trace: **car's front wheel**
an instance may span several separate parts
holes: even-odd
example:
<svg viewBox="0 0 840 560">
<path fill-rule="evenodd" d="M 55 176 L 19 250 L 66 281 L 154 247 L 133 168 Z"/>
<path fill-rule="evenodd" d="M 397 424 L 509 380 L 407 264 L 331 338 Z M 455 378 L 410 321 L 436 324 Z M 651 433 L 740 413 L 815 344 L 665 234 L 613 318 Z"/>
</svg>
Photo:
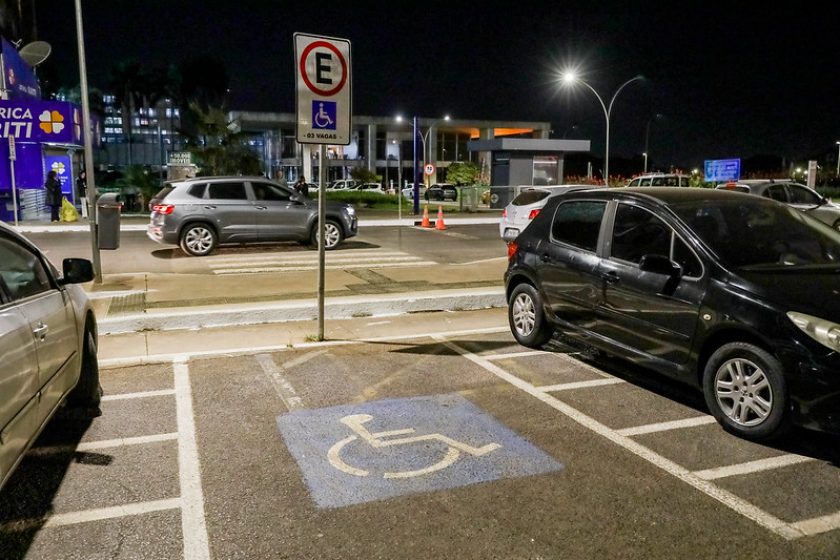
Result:
<svg viewBox="0 0 840 560">
<path fill-rule="evenodd" d="M 343 232 L 340 225 L 335 220 L 326 220 L 324 225 L 325 237 L 325 249 L 329 250 L 333 249 L 339 245 L 343 239 Z M 319 241 L 318 239 L 319 230 L 317 222 L 313 228 L 311 235 L 311 243 L 314 248 L 318 248 Z"/>
<path fill-rule="evenodd" d="M 73 408 L 86 409 L 93 415 L 98 415 L 98 411 L 102 393 L 99 377 L 99 373 L 96 338 L 92 330 L 88 328 L 85 331 L 80 376 L 76 386 L 67 396 L 67 405 Z"/>
<path fill-rule="evenodd" d="M 217 236 L 214 230 L 208 225 L 199 223 L 195 223 L 187 226 L 182 232 L 180 246 L 188 254 L 194 256 L 206 256 L 214 250 L 217 244 Z"/>
<path fill-rule="evenodd" d="M 714 352 L 706 364 L 703 379 L 703 387 L 706 403 L 713 415 L 727 431 L 748 439 L 763 440 L 784 434 L 788 426 L 788 400 L 786 384 L 781 363 L 772 354 L 753 344 L 742 342 L 724 344 Z"/>
<path fill-rule="evenodd" d="M 522 283 L 515 287 L 508 301 L 508 314 L 509 322 L 512 333 L 519 344 L 532 348 L 539 348 L 547 342 L 553 334 L 553 329 L 548 323 L 544 314 L 541 299 L 536 289 L 529 284 Z"/>
</svg>

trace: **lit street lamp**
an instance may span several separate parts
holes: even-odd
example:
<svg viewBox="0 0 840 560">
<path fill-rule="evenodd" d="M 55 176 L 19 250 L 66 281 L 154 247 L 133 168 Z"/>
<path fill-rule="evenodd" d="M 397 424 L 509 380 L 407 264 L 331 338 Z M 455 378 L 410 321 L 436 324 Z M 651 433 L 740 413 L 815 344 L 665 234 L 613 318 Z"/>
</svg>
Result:
<svg viewBox="0 0 840 560">
<path fill-rule="evenodd" d="M 648 156 L 647 152 L 643 152 L 644 162 L 644 164 L 643 173 L 647 173 L 648 163 Z"/>
<path fill-rule="evenodd" d="M 565 85 L 572 85 L 576 83 L 580 83 L 589 89 L 597 98 L 604 112 L 606 123 L 606 137 L 605 146 L 604 173 L 603 173 L 605 185 L 609 186 L 609 155 L 610 133 L 610 117 L 614 102 L 616 98 L 623 88 L 634 81 L 644 79 L 643 75 L 638 75 L 628 80 L 621 84 L 613 95 L 608 105 L 606 105 L 601 97 L 595 89 L 585 81 L 580 78 L 573 72 L 565 72 L 562 76 L 562 80 Z"/>
<path fill-rule="evenodd" d="M 414 174 L 413 197 L 414 202 L 413 207 L 413 212 L 415 215 L 419 214 L 419 185 L 422 179 L 422 174 L 427 161 L 426 142 L 433 127 L 442 120 L 449 121 L 451 116 L 446 115 L 441 119 L 437 119 L 431 123 L 425 133 L 420 132 L 418 124 L 418 117 L 413 117 L 413 137 L 414 151 L 413 164 Z M 422 150 L 423 166 L 418 165 L 418 159 L 417 140 L 419 136 L 422 146 Z M 395 120 L 402 123 L 402 115 L 398 115 Z"/>
</svg>

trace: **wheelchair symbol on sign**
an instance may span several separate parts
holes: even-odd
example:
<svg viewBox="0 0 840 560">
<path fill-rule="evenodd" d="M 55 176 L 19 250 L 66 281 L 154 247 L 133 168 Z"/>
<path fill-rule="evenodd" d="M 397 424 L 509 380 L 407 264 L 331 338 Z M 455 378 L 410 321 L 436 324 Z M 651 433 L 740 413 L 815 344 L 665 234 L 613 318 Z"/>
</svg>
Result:
<svg viewBox="0 0 840 560">
<path fill-rule="evenodd" d="M 315 114 L 314 119 L 314 124 L 319 128 L 327 128 L 334 123 L 334 122 L 328 113 L 324 110 L 324 103 L 319 103 L 319 111 Z"/>
<path fill-rule="evenodd" d="M 352 429 L 356 433 L 339 441 L 330 448 L 327 454 L 330 464 L 340 471 L 353 475 L 362 477 L 370 475 L 369 471 L 357 468 L 347 464 L 341 457 L 342 448 L 359 438 L 374 448 L 380 448 L 410 444 L 426 441 L 439 441 L 448 445 L 448 450 L 440 461 L 422 469 L 396 472 L 385 472 L 382 477 L 388 479 L 397 478 L 408 478 L 420 476 L 441 470 L 453 464 L 460 456 L 462 452 L 476 457 L 480 457 L 500 448 L 500 444 L 492 443 L 477 448 L 452 439 L 441 434 L 432 434 L 408 437 L 400 437 L 393 439 L 382 439 L 397 436 L 405 436 L 416 433 L 412 428 L 370 433 L 363 425 L 374 418 L 366 413 L 344 416 L 340 421 Z"/>
</svg>

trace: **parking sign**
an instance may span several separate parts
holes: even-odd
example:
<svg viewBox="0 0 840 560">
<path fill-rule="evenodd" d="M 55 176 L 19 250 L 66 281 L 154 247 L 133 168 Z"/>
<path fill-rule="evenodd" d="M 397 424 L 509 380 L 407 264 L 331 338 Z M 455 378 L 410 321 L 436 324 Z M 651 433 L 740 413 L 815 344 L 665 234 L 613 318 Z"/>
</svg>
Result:
<svg viewBox="0 0 840 560">
<path fill-rule="evenodd" d="M 297 33 L 294 35 L 296 70 L 296 97 L 297 117 L 296 124 L 297 142 L 311 144 L 349 145 L 351 137 L 352 94 L 351 79 L 351 46 L 348 40 Z"/>
</svg>

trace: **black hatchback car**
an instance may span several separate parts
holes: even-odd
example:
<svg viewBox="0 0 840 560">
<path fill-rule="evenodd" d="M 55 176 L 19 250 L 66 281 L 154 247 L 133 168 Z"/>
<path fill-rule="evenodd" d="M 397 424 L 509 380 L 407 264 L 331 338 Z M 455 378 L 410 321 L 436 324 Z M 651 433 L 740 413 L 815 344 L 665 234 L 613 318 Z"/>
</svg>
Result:
<svg viewBox="0 0 840 560">
<path fill-rule="evenodd" d="M 840 434 L 840 233 L 791 207 L 771 200 L 710 189 L 629 188 L 581 191 L 552 198 L 540 214 L 509 247 L 510 262 L 505 276 L 510 325 L 515 338 L 526 347 L 541 347 L 556 330 L 599 349 L 701 388 L 709 409 L 725 429 L 746 438 L 759 440 L 782 434 L 790 424 Z"/>
</svg>

